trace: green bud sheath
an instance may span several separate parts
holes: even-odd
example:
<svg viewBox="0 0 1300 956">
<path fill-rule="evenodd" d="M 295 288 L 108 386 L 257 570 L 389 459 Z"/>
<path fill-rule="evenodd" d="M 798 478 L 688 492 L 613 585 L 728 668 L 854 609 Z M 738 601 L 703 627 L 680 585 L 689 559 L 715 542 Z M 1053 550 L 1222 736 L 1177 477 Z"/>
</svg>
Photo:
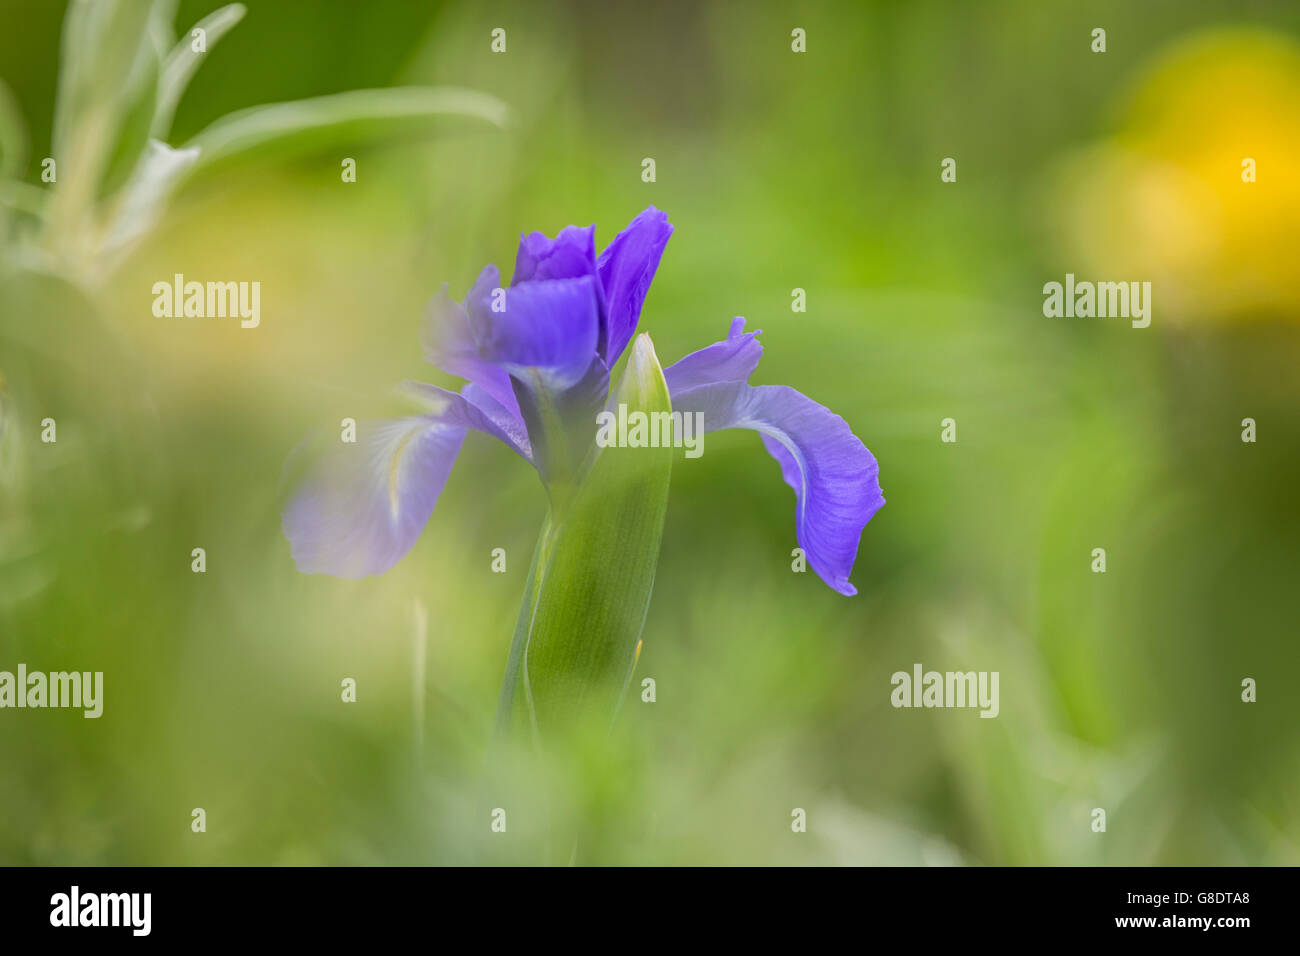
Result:
<svg viewBox="0 0 1300 956">
<path fill-rule="evenodd" d="M 666 509 L 673 448 L 611 446 L 598 449 L 593 464 L 574 492 L 560 521 L 549 520 L 538 551 L 536 594 L 526 594 L 523 615 L 530 618 L 523 650 L 524 696 L 535 728 L 544 744 L 549 735 L 574 729 L 574 723 L 611 723 L 633 670 L 654 581 Z M 650 338 L 642 333 L 635 341 L 625 373 L 610 398 L 611 409 L 625 405 L 627 413 L 671 413 L 669 392 Z M 529 598 L 535 599 L 529 615 Z"/>
</svg>

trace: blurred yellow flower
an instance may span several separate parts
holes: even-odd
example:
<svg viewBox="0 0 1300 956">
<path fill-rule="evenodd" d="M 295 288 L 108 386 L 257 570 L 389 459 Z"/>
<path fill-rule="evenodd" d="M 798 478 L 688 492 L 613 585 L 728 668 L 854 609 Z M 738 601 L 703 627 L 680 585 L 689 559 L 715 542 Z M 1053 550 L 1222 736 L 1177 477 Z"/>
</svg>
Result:
<svg viewBox="0 0 1300 956">
<path fill-rule="evenodd" d="M 1300 47 L 1289 39 L 1263 31 L 1215 29 L 1178 42 L 1139 79 L 1121 107 L 1114 136 L 1069 158 L 1057 172 L 1052 193 L 1059 197 L 1057 224 L 1067 251 L 1082 270 L 1113 278 L 1153 280 L 1160 313 L 1172 320 L 1300 317 L 1300 272 L 1295 261 L 1300 244 Z"/>
</svg>

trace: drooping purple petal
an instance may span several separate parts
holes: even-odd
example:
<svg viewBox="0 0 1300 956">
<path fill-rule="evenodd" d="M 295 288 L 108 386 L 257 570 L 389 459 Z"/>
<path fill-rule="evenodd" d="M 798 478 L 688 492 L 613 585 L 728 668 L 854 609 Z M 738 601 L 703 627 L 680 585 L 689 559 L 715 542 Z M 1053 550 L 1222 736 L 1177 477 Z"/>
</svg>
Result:
<svg viewBox="0 0 1300 956">
<path fill-rule="evenodd" d="M 531 464 L 532 450 L 522 421 L 475 384 L 467 384 L 460 394 L 426 383 L 404 382 L 400 389 L 428 406 L 428 413 L 397 420 L 359 423 L 357 443 L 343 443 L 334 435 L 318 436 L 313 447 L 301 446 L 290 461 L 307 471 L 284 512 L 282 525 L 300 571 L 352 578 L 385 572 L 410 549 L 426 524 L 457 455 L 467 429 L 474 429 L 496 437 Z"/>
<path fill-rule="evenodd" d="M 801 486 L 802 478 L 798 462 L 790 451 L 778 440 L 766 434 L 760 434 L 761 439 L 766 450 L 777 462 L 781 470 L 782 478 L 786 484 L 797 492 Z"/>
<path fill-rule="evenodd" d="M 740 380 L 703 385 L 672 392 L 673 412 L 702 412 L 706 432 L 737 427 L 758 430 L 781 467 L 783 476 L 796 493 L 796 537 L 814 571 L 833 589 L 846 596 L 858 593 L 849 580 L 863 527 L 885 502 L 878 481 L 878 462 L 839 416 L 787 386 L 752 386 Z"/>
<path fill-rule="evenodd" d="M 602 356 L 608 368 L 615 364 L 636 330 L 642 306 L 665 246 L 674 229 L 664 213 L 651 205 L 636 217 L 601 253 L 598 262 L 599 277 L 604 290 L 607 333 Z"/>
<path fill-rule="evenodd" d="M 394 421 L 359 423 L 357 443 L 344 443 L 334 436 L 323 438 L 324 448 L 300 449 L 295 455 L 309 458 L 305 476 L 282 514 L 282 526 L 298 569 L 305 573 L 321 573 L 349 579 L 384 573 L 409 551 L 428 521 L 465 436 L 464 426 L 442 422 L 431 416 L 412 416 Z"/>
<path fill-rule="evenodd" d="M 399 389 L 429 405 L 429 414 L 445 424 L 475 429 L 497 438 L 526 460 L 532 463 L 532 450 L 523 421 L 503 406 L 484 390 L 473 383 L 466 384 L 459 395 L 435 385 L 406 380 Z"/>
<path fill-rule="evenodd" d="M 757 365 L 762 353 L 762 346 L 756 337 L 762 331 L 744 332 L 745 321 L 744 317 L 735 317 L 732 322 L 727 339 L 691 353 L 663 370 L 670 392 L 674 392 L 707 384 L 732 381 L 747 381 Z"/>
</svg>

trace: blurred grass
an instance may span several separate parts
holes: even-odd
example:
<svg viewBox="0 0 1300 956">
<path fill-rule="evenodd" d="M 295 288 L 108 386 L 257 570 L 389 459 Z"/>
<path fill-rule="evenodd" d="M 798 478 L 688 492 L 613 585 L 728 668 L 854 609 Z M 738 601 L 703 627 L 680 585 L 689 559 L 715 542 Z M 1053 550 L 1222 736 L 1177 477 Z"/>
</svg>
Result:
<svg viewBox="0 0 1300 956">
<path fill-rule="evenodd" d="M 1187 295 L 1188 274 L 1110 236 L 1172 236 L 1077 170 L 1093 149 L 1152 152 L 1123 104 L 1140 101 L 1153 116 L 1194 114 L 1166 52 L 1254 27 L 1262 49 L 1295 43 L 1297 8 L 1217 2 L 1094 5 L 830 4 L 787 13 L 781 4 L 671 4 L 661 12 L 598 4 L 251 4 L 198 76 L 175 117 L 181 139 L 235 108 L 371 85 L 456 84 L 502 97 L 517 123 L 434 141 L 357 147 L 358 182 L 343 186 L 335 153 L 273 160 L 194 185 L 103 294 L 91 302 L 50 280 L 22 277 L 0 290 L 5 466 L 0 515 L 0 667 L 104 669 L 107 701 L 100 721 L 61 711 L 4 711 L 0 727 L 0 863 L 424 863 L 544 861 L 547 811 L 585 821 L 581 859 L 609 863 L 1295 863 L 1300 860 L 1300 705 L 1293 694 L 1300 356 L 1294 288 L 1279 279 L 1266 296 Z M 544 498 L 534 476 L 506 449 L 471 436 L 417 548 L 387 576 L 355 583 L 298 575 L 278 528 L 279 479 L 285 455 L 308 429 L 397 410 L 388 388 L 403 377 L 447 381 L 421 360 L 416 331 L 424 304 L 444 280 L 458 298 L 488 260 L 509 271 L 518 231 L 596 222 L 601 243 L 651 201 L 677 224 L 642 318 L 664 362 L 720 338 L 736 313 L 765 331 L 757 382 L 791 384 L 843 415 L 878 457 L 888 506 L 867 526 L 849 600 L 790 570 L 794 501 L 752 433 L 710 434 L 701 460 L 677 460 L 656 588 L 637 674 L 657 679 L 656 704 L 629 698 L 614 744 L 582 742 L 548 771 L 552 806 L 540 807 L 531 756 L 511 753 L 504 770 L 485 759 L 496 694 Z M 26 27 L 0 38 L 0 77 L 14 90 L 32 132 L 29 183 L 49 149 L 59 5 L 9 0 L 0 13 Z M 1152 327 L 1041 317 L 1041 284 L 1070 270 L 1133 279 L 1165 266 Z M 172 274 L 262 281 L 263 325 L 154 319 L 149 288 Z M 889 675 L 916 662 L 938 670 L 1000 670 L 1001 716 L 890 708 Z M 1251 212 L 1236 208 L 1204 288 L 1223 288 L 1248 242 L 1263 276 L 1284 276 L 1295 249 L 1280 230 L 1251 237 Z M 424 744 L 413 757 L 411 601 L 429 607 Z M 1249 81 L 1262 103 L 1295 87 L 1285 55 Z M 1294 133 L 1295 112 L 1258 113 L 1233 138 Z M 1200 161 L 1166 144 L 1158 159 L 1204 177 Z M 508 839 L 487 833 L 491 808 L 509 811 Z M 59 444 L 38 444 L 39 421 L 58 418 Z M 1106 26 L 1110 52 L 1089 54 L 1088 31 Z M 809 54 L 788 53 L 794 24 L 808 29 Z M 492 27 L 508 28 L 509 53 L 487 52 Z M 938 183 L 942 157 L 958 158 L 958 184 Z M 177 23 L 191 24 L 211 7 L 183 1 Z M 1259 680 L 1259 703 L 1239 703 L 1243 676 Z M 1107 548 L 1108 574 L 1089 573 L 1091 548 Z M 1238 441 L 1245 416 L 1260 422 L 1257 445 Z M 790 832 L 791 808 L 808 809 L 809 833 Z M 659 182 L 640 182 L 641 157 L 656 157 Z M 944 417 L 958 420 L 958 444 L 938 442 Z M 190 573 L 190 550 L 207 548 L 208 573 Z M 357 679 L 358 703 L 340 703 L 339 681 Z M 793 287 L 808 290 L 808 313 L 789 312 Z M 1107 808 L 1108 833 L 1091 833 L 1089 812 Z M 508 573 L 489 573 L 493 547 L 508 552 Z M 188 829 L 195 806 L 208 810 L 207 834 Z"/>
</svg>

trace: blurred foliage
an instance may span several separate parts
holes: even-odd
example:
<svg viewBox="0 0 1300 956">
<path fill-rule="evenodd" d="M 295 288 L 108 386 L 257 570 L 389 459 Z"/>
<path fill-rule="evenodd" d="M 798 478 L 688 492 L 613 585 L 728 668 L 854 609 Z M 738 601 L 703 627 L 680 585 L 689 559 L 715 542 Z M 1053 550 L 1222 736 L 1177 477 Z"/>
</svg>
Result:
<svg viewBox="0 0 1300 956">
<path fill-rule="evenodd" d="M 364 87 L 456 86 L 498 97 L 512 112 L 509 130 L 468 126 L 443 139 L 345 139 L 290 154 L 263 152 L 181 189 L 153 232 L 93 291 L 9 265 L 0 300 L 0 668 L 104 670 L 107 703 L 99 721 L 68 711 L 0 711 L 0 863 L 538 863 L 554 857 L 547 819 L 581 829 L 578 860 L 609 863 L 1300 863 L 1300 703 L 1294 685 L 1300 422 L 1295 268 L 1297 6 L 1205 0 L 1143 4 L 934 3 L 736 4 L 253 2 L 195 77 L 174 115 L 178 143 L 238 109 Z M 387 390 L 404 377 L 446 382 L 421 360 L 416 331 L 424 304 L 444 280 L 458 297 L 489 260 L 508 268 L 519 231 L 598 222 L 600 242 L 652 201 L 677 224 L 642 317 L 663 363 L 723 336 L 733 314 L 766 331 L 756 382 L 791 384 L 843 415 L 879 459 L 887 505 L 865 530 L 851 600 L 790 569 L 794 499 L 752 433 L 710 434 L 702 459 L 678 458 L 638 675 L 657 679 L 656 703 L 629 696 L 612 738 L 580 739 L 541 765 L 530 748 L 489 750 L 496 696 L 546 497 L 508 449 L 470 436 L 424 537 L 389 575 L 357 582 L 298 575 L 279 530 L 280 471 L 288 451 L 309 428 L 398 410 Z M 27 135 L 21 183 L 40 191 L 40 161 L 53 147 L 61 3 L 1 0 L 0 74 Z M 1041 285 L 1065 274 L 1155 281 L 1153 325 L 1043 318 Z M 150 287 L 174 275 L 262 281 L 262 325 L 153 317 Z M 918 662 L 937 670 L 999 670 L 1002 714 L 891 708 L 889 676 Z M 213 7 L 183 0 L 174 23 L 193 24 Z M 1240 182 L 1240 157 L 1259 159 L 1259 183 Z M 508 834 L 488 832 L 493 807 L 508 809 Z M 808 30 L 808 54 L 789 52 L 792 26 Z M 1108 29 L 1108 53 L 1089 52 L 1090 29 Z M 58 444 L 38 442 L 44 417 L 58 419 Z M 1090 808 L 1107 808 L 1108 833 L 1090 832 Z M 1091 548 L 1107 548 L 1107 574 L 1089 572 Z M 340 157 L 357 158 L 357 183 L 340 182 Z M 1259 702 L 1239 702 L 1244 676 L 1259 680 Z M 939 183 L 944 156 L 958 159 L 958 183 Z M 958 444 L 938 441 L 943 417 L 958 421 Z M 207 574 L 190 573 L 190 550 L 207 548 Z M 808 313 L 790 312 L 791 288 L 808 290 Z M 416 600 L 428 609 L 427 643 L 412 621 Z M 1242 418 L 1260 423 L 1256 445 L 1239 441 Z M 340 702 L 341 678 L 357 679 L 358 703 Z M 508 53 L 489 52 L 495 26 L 508 29 Z M 792 808 L 808 810 L 808 833 L 790 832 Z M 640 181 L 642 157 L 657 159 L 658 182 Z M 509 554 L 507 574 L 489 572 L 494 547 Z M 190 809 L 202 806 L 209 829 L 190 833 Z"/>
<path fill-rule="evenodd" d="M 203 18 L 179 41 L 171 30 L 176 0 L 71 0 L 64 19 L 50 159 L 42 160 L 41 189 L 11 178 L 23 165 L 28 140 L 12 95 L 0 85 L 0 173 L 0 238 L 6 245 L 5 267 L 53 273 L 68 281 L 96 287 L 155 225 L 172 194 L 191 176 L 262 150 L 321 149 L 344 137 L 354 140 L 362 130 L 380 131 L 449 116 L 504 124 L 505 106 L 491 97 L 468 90 L 413 88 L 350 91 L 295 102 L 253 106 L 222 117 L 177 149 L 166 143 L 178 103 L 214 45 L 244 18 L 244 5 L 228 4 Z"/>
</svg>

